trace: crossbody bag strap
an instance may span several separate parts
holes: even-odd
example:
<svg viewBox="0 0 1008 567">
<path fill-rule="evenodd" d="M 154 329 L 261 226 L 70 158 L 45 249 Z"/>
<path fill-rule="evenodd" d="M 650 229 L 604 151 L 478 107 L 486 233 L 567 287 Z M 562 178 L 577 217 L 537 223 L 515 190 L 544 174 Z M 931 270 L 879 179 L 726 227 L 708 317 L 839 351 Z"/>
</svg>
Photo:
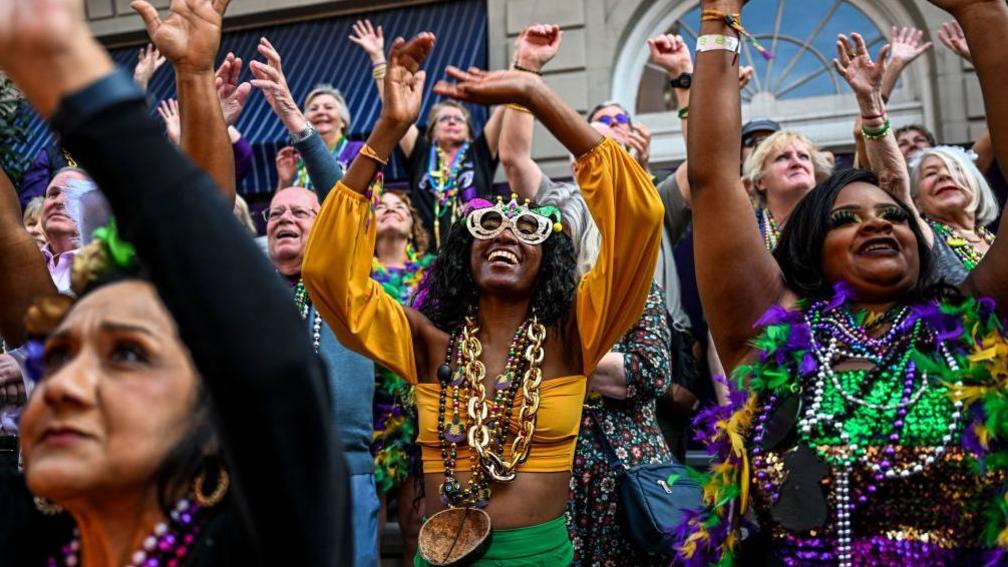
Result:
<svg viewBox="0 0 1008 567">
<path fill-rule="evenodd" d="M 620 473 L 625 473 L 627 469 L 623 464 L 621 460 L 616 454 L 607 437 L 602 427 L 600 411 L 589 407 L 588 410 L 592 418 L 594 429 L 607 461 L 611 469 Z"/>
</svg>

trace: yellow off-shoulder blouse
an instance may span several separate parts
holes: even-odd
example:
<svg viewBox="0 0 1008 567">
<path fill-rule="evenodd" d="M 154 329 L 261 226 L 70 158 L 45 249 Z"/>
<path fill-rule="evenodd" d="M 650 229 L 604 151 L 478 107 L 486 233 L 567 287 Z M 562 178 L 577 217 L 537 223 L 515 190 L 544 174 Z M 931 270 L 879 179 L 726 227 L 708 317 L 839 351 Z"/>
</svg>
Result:
<svg viewBox="0 0 1008 567">
<path fill-rule="evenodd" d="M 575 376 L 545 378 L 541 388 L 541 403 L 529 458 L 517 470 L 528 472 L 563 472 L 571 469 L 587 380 L 601 358 L 640 317 L 646 300 L 661 240 L 662 204 L 650 177 L 624 149 L 607 138 L 577 160 L 575 168 L 578 185 L 603 238 L 596 266 L 581 279 L 576 294 L 576 322 L 581 343 L 582 373 Z M 439 383 L 421 383 L 416 366 L 411 330 L 404 308 L 370 278 L 376 233 L 367 198 L 339 182 L 328 197 L 315 222 L 305 252 L 302 275 L 312 301 L 343 345 L 374 360 L 415 385 L 420 430 L 418 436 L 425 473 L 443 471 L 436 425 Z M 468 459 L 458 459 L 458 471 L 470 466 Z"/>
</svg>

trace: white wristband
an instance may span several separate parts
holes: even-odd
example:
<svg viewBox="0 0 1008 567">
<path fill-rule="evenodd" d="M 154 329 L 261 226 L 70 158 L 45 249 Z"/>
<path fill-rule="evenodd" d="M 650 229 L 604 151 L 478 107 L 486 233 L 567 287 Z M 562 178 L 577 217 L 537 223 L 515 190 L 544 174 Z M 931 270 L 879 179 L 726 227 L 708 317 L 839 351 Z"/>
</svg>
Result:
<svg viewBox="0 0 1008 567">
<path fill-rule="evenodd" d="M 697 38 L 696 53 L 707 51 L 718 50 L 724 50 L 737 52 L 740 43 L 738 37 L 722 35 L 710 34 L 701 36 Z"/>
</svg>

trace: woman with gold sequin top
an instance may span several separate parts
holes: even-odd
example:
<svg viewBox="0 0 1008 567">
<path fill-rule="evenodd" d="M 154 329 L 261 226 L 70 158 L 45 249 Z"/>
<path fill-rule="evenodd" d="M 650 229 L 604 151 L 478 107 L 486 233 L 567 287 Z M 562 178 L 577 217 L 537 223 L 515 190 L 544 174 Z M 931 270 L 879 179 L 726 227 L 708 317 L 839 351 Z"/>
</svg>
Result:
<svg viewBox="0 0 1008 567">
<path fill-rule="evenodd" d="M 1003 564 L 1008 535 L 1008 507 L 1005 503 L 1008 425 L 1001 416 L 1007 409 L 1008 347 L 1001 319 L 1008 313 L 1008 251 L 1000 238 L 958 288 L 932 285 L 933 254 L 907 193 L 893 191 L 894 178 L 854 169 L 835 173 L 796 204 L 773 256 L 766 251 L 738 181 L 738 155 L 732 142 L 740 138 L 735 40 L 744 34 L 740 19 L 742 0 L 704 0 L 700 43 L 718 46 L 698 53 L 689 118 L 708 126 L 689 135 L 689 154 L 707 157 L 690 162 L 698 285 L 717 348 L 740 390 L 731 395 L 731 406 L 704 411 L 701 427 L 716 461 L 706 479 L 705 506 L 674 527 L 680 561 L 687 565 L 728 564 L 735 560 L 762 565 L 888 565 Z M 967 0 L 931 0 L 955 15 L 973 46 L 995 140 L 1008 126 L 1008 103 L 993 95 L 1008 89 L 1008 67 L 995 40 L 1008 30 L 1008 4 Z M 836 66 L 849 82 L 877 72 L 862 41 L 839 39 Z M 855 88 L 867 137 L 892 138 L 883 116 L 871 111 L 875 93 Z M 1008 139 L 1001 139 L 997 155 L 1008 159 Z"/>
<path fill-rule="evenodd" d="M 563 516 L 587 375 L 643 312 L 659 244 L 662 207 L 650 179 L 629 154 L 591 128 L 533 73 L 519 71 L 465 72 L 449 67 L 448 71 L 459 83 L 435 85 L 438 94 L 485 104 L 515 103 L 533 113 L 577 158 L 578 183 L 603 235 L 596 268 L 577 281 L 571 239 L 563 233 L 556 210 L 525 202 L 478 202 L 468 207 L 462 221 L 451 227 L 419 296 L 420 310 L 405 307 L 383 293 L 370 276 L 376 231 L 367 198 L 361 193 L 418 115 L 425 73 L 418 68 L 435 41 L 425 32 L 406 44 L 400 39 L 392 46 L 384 86 L 384 108 L 369 141 L 322 208 L 309 241 L 303 271 L 311 298 L 345 345 L 369 356 L 415 385 L 428 519 L 421 530 L 417 564 L 482 557 L 482 561 L 507 561 L 509 565 L 569 564 L 572 552 Z"/>
</svg>

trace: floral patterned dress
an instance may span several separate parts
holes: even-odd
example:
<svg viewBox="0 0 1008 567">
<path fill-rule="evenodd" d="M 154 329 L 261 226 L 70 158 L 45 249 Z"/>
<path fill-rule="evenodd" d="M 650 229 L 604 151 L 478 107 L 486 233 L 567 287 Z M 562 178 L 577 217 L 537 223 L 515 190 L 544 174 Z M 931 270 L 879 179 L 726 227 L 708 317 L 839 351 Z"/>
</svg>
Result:
<svg viewBox="0 0 1008 567">
<path fill-rule="evenodd" d="M 670 331 L 667 323 L 663 292 L 653 283 L 642 317 L 612 350 L 625 354 L 625 371 L 627 378 L 627 396 L 625 400 L 608 399 L 593 393 L 585 403 L 573 466 L 569 499 L 566 511 L 568 530 L 575 549 L 573 565 L 630 566 L 669 565 L 669 558 L 641 552 L 625 535 L 619 519 L 619 498 L 616 489 L 616 471 L 611 470 L 598 436 L 599 428 L 594 421 L 598 419 L 607 439 L 624 465 L 629 468 L 640 464 L 670 462 L 672 457 L 655 418 L 655 400 L 670 388 Z"/>
</svg>

